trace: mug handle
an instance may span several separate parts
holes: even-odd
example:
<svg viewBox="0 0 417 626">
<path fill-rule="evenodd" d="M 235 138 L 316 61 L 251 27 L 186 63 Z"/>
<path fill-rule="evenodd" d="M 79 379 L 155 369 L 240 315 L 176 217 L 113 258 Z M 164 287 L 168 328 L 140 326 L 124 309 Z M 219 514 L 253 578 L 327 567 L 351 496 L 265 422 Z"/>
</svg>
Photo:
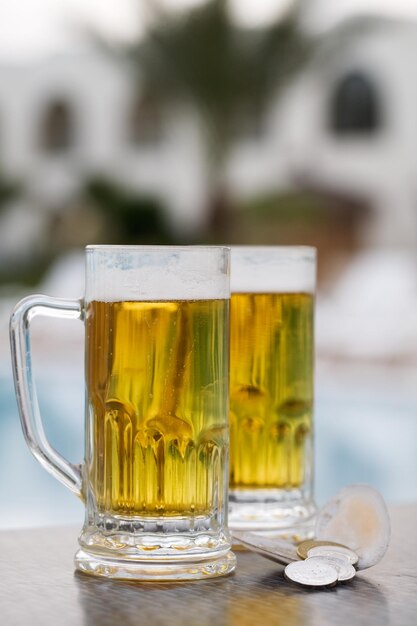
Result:
<svg viewBox="0 0 417 626">
<path fill-rule="evenodd" d="M 32 366 L 30 334 L 29 330 L 32 319 L 37 316 L 83 320 L 84 316 L 83 300 L 65 300 L 42 295 L 34 295 L 22 299 L 13 310 L 10 320 L 10 338 L 13 372 L 17 401 L 24 437 L 31 452 L 43 467 L 82 499 L 82 464 L 76 465 L 69 462 L 54 449 L 47 439 L 43 426 L 33 376 Z"/>
</svg>

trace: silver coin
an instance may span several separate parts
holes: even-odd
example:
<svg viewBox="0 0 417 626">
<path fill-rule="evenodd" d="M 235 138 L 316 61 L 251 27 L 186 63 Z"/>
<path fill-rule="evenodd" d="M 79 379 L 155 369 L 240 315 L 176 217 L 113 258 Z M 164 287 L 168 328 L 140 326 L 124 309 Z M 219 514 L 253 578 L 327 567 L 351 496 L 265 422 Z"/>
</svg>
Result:
<svg viewBox="0 0 417 626">
<path fill-rule="evenodd" d="M 355 565 L 358 561 L 358 555 L 354 551 L 342 546 L 325 545 L 321 546 L 316 546 L 309 549 L 307 553 L 307 557 L 320 556 L 330 557 L 334 556 L 339 558 L 344 557 L 351 565 Z"/>
<path fill-rule="evenodd" d="M 346 582 L 354 578 L 356 574 L 356 570 L 349 562 L 345 556 L 340 557 L 336 556 L 313 556 L 307 558 L 306 562 L 310 562 L 312 561 L 316 562 L 320 561 L 322 563 L 328 564 L 336 568 L 338 572 L 338 582 Z"/>
<path fill-rule="evenodd" d="M 320 561 L 316 559 L 315 561 L 311 561 L 307 560 L 303 561 L 295 561 L 286 566 L 284 573 L 288 579 L 299 584 L 310 587 L 320 587 L 333 585 L 337 583 L 338 579 L 338 572 L 335 566 L 326 563 L 322 560 Z"/>
<path fill-rule="evenodd" d="M 321 540 L 309 539 L 305 540 L 298 544 L 297 548 L 297 552 L 298 556 L 302 559 L 306 559 L 308 550 L 312 548 L 317 546 L 330 545 L 345 547 L 347 547 L 342 544 L 333 542 L 334 541 L 327 541 Z"/>
</svg>

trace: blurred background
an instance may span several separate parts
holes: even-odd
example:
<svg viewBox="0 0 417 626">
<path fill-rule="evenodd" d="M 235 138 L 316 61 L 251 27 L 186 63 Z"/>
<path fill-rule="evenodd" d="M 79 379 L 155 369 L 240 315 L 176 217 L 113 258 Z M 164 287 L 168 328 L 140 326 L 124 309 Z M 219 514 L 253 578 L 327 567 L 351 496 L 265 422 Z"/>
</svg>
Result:
<svg viewBox="0 0 417 626">
<path fill-rule="evenodd" d="M 36 291 L 60 297 L 80 297 L 83 292 L 83 246 L 94 243 L 233 244 L 306 244 L 318 246 L 319 258 L 316 335 L 316 493 L 319 504 L 348 482 L 370 482 L 392 503 L 417 499 L 417 5 L 406 0 L 206 0 L 17 0 L 0 6 L 0 528 L 82 521 L 82 505 L 31 458 L 21 434 L 10 371 L 7 318 L 19 298 Z M 36 321 L 33 328 L 34 364 L 47 433 L 55 447 L 76 463 L 83 455 L 83 325 L 76 321 L 62 324 Z"/>
</svg>

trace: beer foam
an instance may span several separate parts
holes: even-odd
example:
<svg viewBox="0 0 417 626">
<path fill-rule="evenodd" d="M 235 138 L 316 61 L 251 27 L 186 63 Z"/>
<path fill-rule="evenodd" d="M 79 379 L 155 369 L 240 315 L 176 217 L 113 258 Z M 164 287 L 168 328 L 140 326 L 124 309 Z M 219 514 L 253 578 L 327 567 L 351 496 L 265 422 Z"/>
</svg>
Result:
<svg viewBox="0 0 417 626">
<path fill-rule="evenodd" d="M 86 299 L 106 302 L 129 301 L 184 300 L 219 299 L 230 298 L 229 249 L 224 247 L 172 246 L 86 246 Z"/>
<path fill-rule="evenodd" d="M 316 280 L 316 251 L 314 247 L 300 246 L 287 246 L 243 247 L 237 246 L 231 248 L 231 293 L 314 293 Z"/>
</svg>

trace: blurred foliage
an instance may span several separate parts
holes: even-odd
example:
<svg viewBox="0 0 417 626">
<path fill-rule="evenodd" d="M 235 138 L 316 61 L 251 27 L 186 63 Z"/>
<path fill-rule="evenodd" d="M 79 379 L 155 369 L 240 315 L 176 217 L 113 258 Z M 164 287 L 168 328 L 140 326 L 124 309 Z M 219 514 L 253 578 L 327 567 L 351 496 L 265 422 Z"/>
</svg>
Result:
<svg viewBox="0 0 417 626">
<path fill-rule="evenodd" d="M 0 285 L 8 284 L 12 282 L 30 285 L 35 285 L 39 281 L 50 262 L 50 257 L 40 258 L 31 259 L 29 264 L 24 258 L 20 261 L 15 259 L 10 263 L 2 262 L 0 265 Z M 0 173 L 0 212 L 6 211 L 10 203 L 18 198 L 23 192 L 23 184 L 17 181 L 7 178 Z"/>
<path fill-rule="evenodd" d="M 242 211 L 247 213 L 249 217 L 264 219 L 272 216 L 279 220 L 296 222 L 298 221 L 316 223 L 327 219 L 329 210 L 328 204 L 323 197 L 315 193 L 300 191 L 283 193 L 274 193 L 266 194 L 246 202 L 242 203 Z"/>
<path fill-rule="evenodd" d="M 38 285 L 56 257 L 47 251 L 43 254 L 36 254 L 32 255 L 30 261 L 24 259 L 18 263 L 15 259 L 11 265 L 0 263 L 0 285 L 8 285 L 12 284 L 19 285 L 24 285 L 30 287 L 34 287 Z"/>
<path fill-rule="evenodd" d="M 179 13 L 165 10 L 156 0 L 148 0 L 147 4 L 152 20 L 145 37 L 130 49 L 130 57 L 134 62 L 140 82 L 152 96 L 168 102 L 185 102 L 196 110 L 199 115 L 206 133 L 206 139 L 211 168 L 217 172 L 221 169 L 229 147 L 235 137 L 236 123 L 242 115 L 263 116 L 270 101 L 302 65 L 308 57 L 312 44 L 298 29 L 299 2 L 294 1 L 292 9 L 283 16 L 262 29 L 250 30 L 237 27 L 230 16 L 227 0 L 210 0 L 206 3 Z"/>
<path fill-rule="evenodd" d="M 130 190 L 122 184 L 103 177 L 95 177 L 88 181 L 80 193 L 80 197 L 71 210 L 58 209 L 50 215 L 45 231 L 43 245 L 38 245 L 29 256 L 25 255 L 14 258 L 9 264 L 4 261 L 0 265 L 0 285 L 13 283 L 33 286 L 39 283 L 58 255 L 68 250 L 81 248 L 88 244 L 173 244 L 178 243 L 166 218 L 166 211 L 161 201 L 155 197 Z M 6 184 L 0 180 L 0 208 L 4 198 L 4 205 L 18 193 L 18 186 Z"/>
<path fill-rule="evenodd" d="M 136 71 L 139 85 L 144 97 L 172 106 L 185 106 L 197 115 L 205 136 L 205 143 L 208 191 L 207 206 L 209 232 L 214 233 L 220 231 L 226 239 L 234 228 L 230 199 L 225 178 L 225 166 L 231 147 L 246 129 L 254 137 L 260 135 L 268 107 L 308 58 L 313 44 L 298 28 L 301 0 L 294 0 L 292 7 L 282 16 L 263 28 L 245 29 L 237 26 L 229 13 L 227 0 L 211 0 L 199 6 L 178 11 L 168 11 L 156 0 L 147 0 L 150 23 L 144 37 L 129 48 L 128 53 Z"/>
<path fill-rule="evenodd" d="M 161 201 L 152 196 L 131 191 L 120 184 L 102 177 L 97 177 L 87 182 L 84 193 L 87 202 L 91 202 L 97 211 L 101 214 L 105 221 L 105 233 L 106 243 L 130 244 L 145 243 L 151 243 L 166 244 L 173 243 L 173 237 L 165 216 L 165 211 Z"/>
<path fill-rule="evenodd" d="M 236 217 L 226 178 L 226 165 L 231 148 L 240 139 L 262 140 L 267 112 L 272 102 L 276 102 L 281 93 L 311 57 L 316 42 L 300 30 L 300 16 L 306 0 L 293 0 L 287 10 L 262 28 L 243 28 L 234 21 L 227 0 L 209 0 L 194 7 L 170 8 L 160 0 L 141 0 L 146 7 L 145 33 L 134 42 L 123 47 L 116 47 L 96 34 L 96 43 L 119 59 L 127 57 L 136 78 L 139 101 L 153 104 L 155 111 L 171 113 L 177 109 L 188 111 L 198 118 L 204 137 L 204 142 L 207 190 L 206 207 L 208 218 L 205 232 L 199 234 L 207 240 L 217 240 L 221 235 L 226 241 L 235 227 Z M 120 187 L 120 198 L 108 192 L 106 200 L 96 189 L 92 194 L 107 215 L 110 204 L 123 212 L 121 219 L 123 235 L 129 239 L 131 233 L 144 236 L 139 220 L 129 214 L 135 203 L 128 200 Z M 140 219 L 144 219 L 144 229 L 163 238 L 169 236 L 163 224 L 144 210 Z M 113 210 L 112 219 L 117 224 L 118 214 Z M 146 128 L 140 128 L 146 137 Z"/>
<path fill-rule="evenodd" d="M 239 216 L 229 240 L 230 244 L 273 245 L 311 245 L 319 248 L 319 278 L 325 282 L 336 272 L 340 260 L 349 257 L 358 247 L 358 228 L 368 208 L 360 199 L 338 197 L 321 190 L 295 191 L 283 193 L 271 192 L 246 201 L 239 207 Z"/>
<path fill-rule="evenodd" d="M 0 210 L 6 207 L 9 202 L 19 196 L 22 191 L 21 185 L 17 181 L 6 179 L 0 172 Z"/>
</svg>

